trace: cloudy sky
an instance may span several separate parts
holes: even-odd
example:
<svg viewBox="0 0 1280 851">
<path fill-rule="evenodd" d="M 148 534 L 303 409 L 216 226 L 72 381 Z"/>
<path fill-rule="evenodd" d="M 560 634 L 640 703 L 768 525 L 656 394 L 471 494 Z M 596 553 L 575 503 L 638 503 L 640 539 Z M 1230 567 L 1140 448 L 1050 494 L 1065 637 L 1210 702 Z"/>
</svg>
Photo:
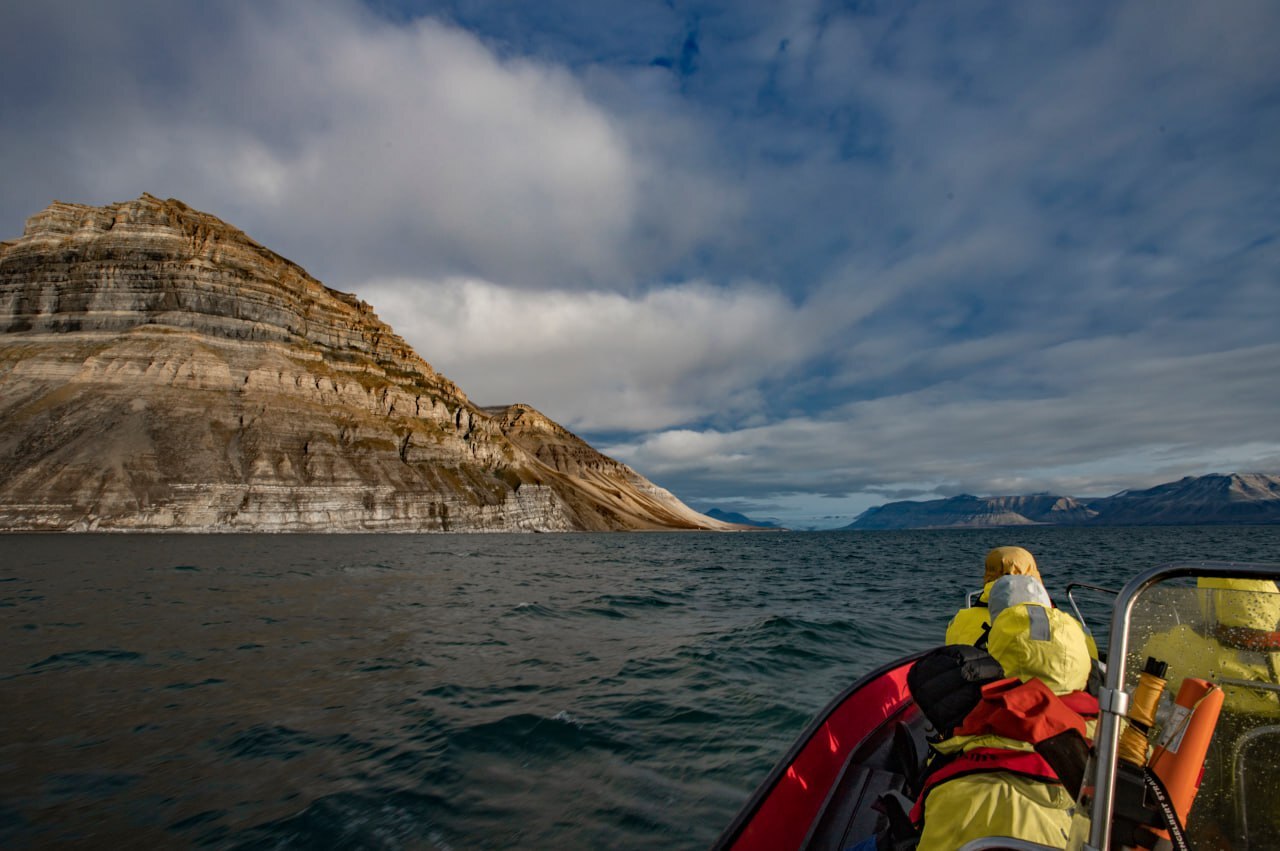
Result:
<svg viewBox="0 0 1280 851">
<path fill-rule="evenodd" d="M 55 199 L 103 205 L 152 192 L 223 217 L 335 288 L 356 293 L 480 405 L 526 401 L 691 503 L 804 526 L 833 526 L 890 499 L 1048 491 L 1090 497 L 1206 472 L 1280 471 L 1280 5 L 1270 0 L 1113 2 L 908 2 L 577 0 L 335 0 L 175 3 L 170 0 L 48 0 L 0 4 L 0 240 L 21 234 L 24 218 Z"/>
</svg>

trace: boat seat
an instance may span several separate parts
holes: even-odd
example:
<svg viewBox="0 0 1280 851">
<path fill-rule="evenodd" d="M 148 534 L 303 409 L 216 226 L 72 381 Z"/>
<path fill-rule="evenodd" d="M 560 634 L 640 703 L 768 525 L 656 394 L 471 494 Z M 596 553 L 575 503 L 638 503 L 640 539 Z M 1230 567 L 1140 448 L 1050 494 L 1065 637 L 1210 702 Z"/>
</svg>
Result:
<svg viewBox="0 0 1280 851">
<path fill-rule="evenodd" d="M 919 794 L 924 769 L 929 757 L 929 747 L 924 732 L 918 724 L 908 724 L 898 721 L 894 726 L 890 768 L 901 773 L 905 779 L 904 793 L 911 796 Z"/>
<path fill-rule="evenodd" d="M 891 823 L 890 816 L 902 801 L 909 812 L 916 791 L 912 785 L 918 783 L 930 751 L 925 736 L 923 715 L 913 709 L 901 720 L 885 726 L 849 756 L 832 786 L 802 848 L 812 851 L 841 851 L 888 828 Z"/>
<path fill-rule="evenodd" d="M 820 817 L 815 823 L 803 847 L 809 851 L 841 851 L 887 827 L 887 817 L 873 805 L 883 796 L 902 792 L 905 780 L 902 774 L 871 768 L 863 764 L 847 765 L 828 798 Z"/>
</svg>

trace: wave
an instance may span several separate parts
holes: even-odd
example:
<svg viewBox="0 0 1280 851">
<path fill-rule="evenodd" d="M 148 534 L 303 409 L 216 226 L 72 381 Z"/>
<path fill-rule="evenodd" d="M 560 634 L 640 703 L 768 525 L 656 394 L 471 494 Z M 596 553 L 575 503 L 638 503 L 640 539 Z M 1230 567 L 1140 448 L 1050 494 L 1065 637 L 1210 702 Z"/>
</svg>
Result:
<svg viewBox="0 0 1280 851">
<path fill-rule="evenodd" d="M 509 618 L 516 617 L 523 618 L 536 618 L 563 619 L 565 615 L 555 609 L 541 604 L 529 602 L 521 602 L 502 614 L 502 618 Z"/>
<path fill-rule="evenodd" d="M 212 743 L 215 750 L 234 758 L 270 759 L 288 761 L 312 750 L 331 749 L 350 754 L 367 754 L 377 750 L 376 746 L 349 733 L 319 735 L 281 725 L 255 725 L 225 741 Z"/>
<path fill-rule="evenodd" d="M 55 668 L 85 667 L 103 664 L 126 662 L 133 663 L 143 662 L 144 654 L 136 652 L 116 649 L 87 649 L 54 654 L 28 666 L 28 670 L 35 670 Z"/>
<path fill-rule="evenodd" d="M 633 750 L 631 745 L 582 721 L 563 710 L 550 717 L 526 712 L 508 716 L 494 721 L 467 726 L 450 735 L 447 745 L 450 751 L 456 750 L 468 754 L 492 754 L 532 756 L 551 758 L 593 749 L 615 753 L 621 753 Z"/>
<path fill-rule="evenodd" d="M 449 851 L 454 847 L 439 825 L 441 815 L 452 811 L 451 802 L 443 796 L 396 789 L 373 789 L 368 791 L 335 793 L 318 798 L 294 815 L 260 824 L 231 836 L 225 834 L 199 837 L 200 844 L 216 844 L 242 851 L 263 851 L 269 849 L 344 848 L 379 849 L 428 848 Z M 174 825 L 173 829 L 183 831 L 200 826 L 198 821 L 195 825 Z"/>
</svg>

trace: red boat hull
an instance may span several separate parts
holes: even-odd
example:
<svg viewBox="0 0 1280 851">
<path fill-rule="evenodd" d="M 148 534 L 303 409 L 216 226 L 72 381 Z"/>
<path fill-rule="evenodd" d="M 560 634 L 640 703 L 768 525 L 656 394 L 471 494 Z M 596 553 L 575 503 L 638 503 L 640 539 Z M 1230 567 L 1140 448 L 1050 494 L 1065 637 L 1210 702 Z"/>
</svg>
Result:
<svg viewBox="0 0 1280 851">
<path fill-rule="evenodd" d="M 756 791 L 714 847 L 718 851 L 782 851 L 804 847 L 819 816 L 829 801 L 833 790 L 856 754 L 874 739 L 884 739 L 886 730 L 915 710 L 907 688 L 907 673 L 919 654 L 889 664 L 856 681 L 820 713 Z"/>
</svg>

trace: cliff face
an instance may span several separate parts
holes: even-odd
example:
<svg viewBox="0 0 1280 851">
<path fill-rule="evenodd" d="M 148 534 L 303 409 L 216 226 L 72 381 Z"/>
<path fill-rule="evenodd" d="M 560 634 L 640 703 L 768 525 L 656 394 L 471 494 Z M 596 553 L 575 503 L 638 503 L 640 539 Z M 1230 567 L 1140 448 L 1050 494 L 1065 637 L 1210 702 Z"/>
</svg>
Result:
<svg viewBox="0 0 1280 851">
<path fill-rule="evenodd" d="M 1088 500 L 1049 495 L 982 497 L 964 495 L 941 500 L 895 502 L 869 509 L 846 529 L 889 529 L 1039 525 L 1179 525 L 1245 523 L 1280 523 L 1280 476 L 1240 473 L 1186 478 L 1145 490 L 1125 491 L 1110 497 Z"/>
<path fill-rule="evenodd" d="M 696 513 L 625 466 L 605 457 L 527 406 L 483 411 L 421 358 L 358 298 L 326 288 L 301 269 L 215 217 L 146 195 L 137 200 L 101 208 L 57 203 L 28 220 L 24 236 L 0 247 L 0 529 L 142 529 L 252 531 L 475 531 L 727 528 Z"/>
</svg>

